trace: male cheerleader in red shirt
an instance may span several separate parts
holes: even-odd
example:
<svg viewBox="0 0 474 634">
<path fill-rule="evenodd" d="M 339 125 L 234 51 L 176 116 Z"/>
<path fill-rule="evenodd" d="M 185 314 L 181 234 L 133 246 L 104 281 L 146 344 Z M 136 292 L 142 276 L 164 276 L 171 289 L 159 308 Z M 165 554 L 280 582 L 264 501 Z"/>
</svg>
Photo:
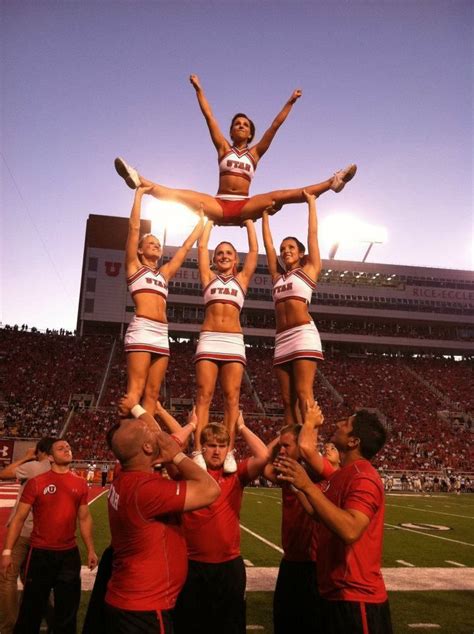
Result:
<svg viewBox="0 0 474 634">
<path fill-rule="evenodd" d="M 51 446 L 48 456 L 52 469 L 29 480 L 22 494 L 16 513 L 9 526 L 2 554 L 1 566 L 4 573 L 11 567 L 11 552 L 31 509 L 33 513 L 33 529 L 30 541 L 31 546 L 26 561 L 24 592 L 14 634 L 34 634 L 39 632 L 42 618 L 46 608 L 51 588 L 54 592 L 54 634 L 76 634 L 76 619 L 81 593 L 80 571 L 81 561 L 75 535 L 77 519 L 86 549 L 89 568 L 93 569 L 97 564 L 92 535 L 92 520 L 87 502 L 88 488 L 85 480 L 70 472 L 72 453 L 69 443 L 59 438 Z"/>
<path fill-rule="evenodd" d="M 20 595 L 18 591 L 18 579 L 30 547 L 30 538 L 33 527 L 33 518 L 31 512 L 24 524 L 11 554 L 11 565 L 7 570 L 6 575 L 0 574 L 0 634 L 12 634 L 18 615 Z M 38 442 L 35 447 L 29 448 L 21 459 L 14 462 L 0 471 L 0 479 L 20 480 L 21 486 L 14 506 L 7 522 L 7 527 L 14 516 L 22 494 L 28 480 L 50 470 L 51 466 L 48 457 L 51 445 L 56 439 L 49 437 L 43 437 Z"/>
<path fill-rule="evenodd" d="M 175 634 L 246 634 L 245 603 L 244 599 L 246 580 L 245 568 L 240 552 L 240 532 L 239 519 L 244 487 L 262 473 L 269 455 L 265 444 L 245 425 L 241 411 L 236 428 L 251 451 L 251 457 L 238 462 L 236 473 L 224 473 L 223 466 L 229 447 L 230 438 L 226 428 L 220 424 L 212 423 L 205 427 L 201 434 L 202 452 L 209 475 L 219 484 L 221 491 L 219 498 L 206 509 L 183 514 L 183 524 L 187 547 L 189 568 L 186 583 L 177 601 L 174 617 Z"/>
<path fill-rule="evenodd" d="M 298 462 L 288 458 L 281 458 L 278 464 L 281 479 L 291 483 L 304 494 L 320 519 L 320 529 L 318 533 L 318 562 L 317 573 L 319 590 L 322 598 L 323 618 L 323 631 L 328 634 L 393 634 L 387 595 L 381 572 L 384 510 L 384 492 L 380 476 L 370 463 L 370 459 L 378 453 L 386 442 L 386 430 L 375 414 L 365 410 L 361 410 L 354 415 L 339 422 L 332 440 L 342 455 L 342 468 L 331 477 L 322 491 L 312 483 L 305 471 Z"/>
<path fill-rule="evenodd" d="M 176 434 L 177 441 L 160 429 L 155 420 L 138 404 L 132 408 L 132 413 L 139 420 L 122 420 L 111 437 L 112 449 L 122 468 L 110 487 L 108 500 L 109 520 L 112 539 L 112 574 L 107 586 L 105 600 L 106 634 L 172 634 L 171 611 L 186 578 L 187 568 L 186 546 L 181 526 L 181 512 L 198 509 L 215 501 L 220 492 L 218 484 L 207 472 L 197 465 L 180 450 L 181 438 Z M 170 469 L 174 466 L 182 478 L 177 481 L 166 479 L 152 470 L 156 463 L 166 463 Z"/>
<path fill-rule="evenodd" d="M 273 598 L 273 614 L 274 634 L 287 634 L 296 628 L 295 607 L 297 605 L 297 629 L 301 634 L 316 632 L 321 624 L 321 613 L 316 574 L 317 548 L 317 532 L 318 524 L 313 520 L 314 511 L 304 495 L 285 481 L 282 485 L 282 522 L 281 526 L 282 544 L 284 554 L 280 565 Z M 323 456 L 317 451 L 317 430 L 324 420 L 319 406 L 315 402 L 307 407 L 304 417 L 304 424 L 289 425 L 282 428 L 279 435 L 268 447 L 273 453 L 278 450 L 277 458 L 289 457 L 303 464 L 310 473 L 311 481 L 319 483 L 328 479 L 339 467 L 339 454 L 336 449 Z M 269 464 L 265 467 L 264 476 L 274 483 L 279 482 L 274 464 Z"/>
</svg>

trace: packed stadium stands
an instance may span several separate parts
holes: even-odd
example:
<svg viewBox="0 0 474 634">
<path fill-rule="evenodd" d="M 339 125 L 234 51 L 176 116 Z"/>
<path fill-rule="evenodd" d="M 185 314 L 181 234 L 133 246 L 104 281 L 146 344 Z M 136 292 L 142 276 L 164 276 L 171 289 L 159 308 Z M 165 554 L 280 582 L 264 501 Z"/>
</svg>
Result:
<svg viewBox="0 0 474 634">
<path fill-rule="evenodd" d="M 472 468 L 471 444 L 474 410 L 474 366 L 471 359 L 457 360 L 442 357 L 432 358 L 409 355 L 340 352 L 327 353 L 325 361 L 319 364 L 319 372 L 315 384 L 315 394 L 322 407 L 328 422 L 322 434 L 323 438 L 329 438 L 332 423 L 348 415 L 359 407 L 375 408 L 386 421 L 391 431 L 390 440 L 378 458 L 377 465 L 385 470 L 438 471 L 449 468 L 465 472 Z M 0 435 L 7 438 L 35 438 L 47 434 L 58 435 L 64 432 L 73 444 L 77 460 L 112 460 L 104 441 L 105 431 L 116 419 L 116 405 L 126 386 L 126 361 L 121 343 L 108 336 L 88 336 L 80 338 L 69 334 L 33 332 L 24 328 L 8 329 L 0 329 L 0 353 L 2 361 L 0 396 Z M 241 405 L 252 428 L 268 443 L 281 427 L 281 403 L 277 383 L 272 370 L 272 347 L 261 345 L 247 348 L 247 378 L 243 381 Z M 186 410 L 192 402 L 195 390 L 193 364 L 194 342 L 172 342 L 170 363 L 163 391 L 166 404 L 173 407 L 177 418 L 184 423 Z M 213 416 L 219 420 L 222 410 L 222 400 L 218 390 L 212 405 Z"/>
</svg>

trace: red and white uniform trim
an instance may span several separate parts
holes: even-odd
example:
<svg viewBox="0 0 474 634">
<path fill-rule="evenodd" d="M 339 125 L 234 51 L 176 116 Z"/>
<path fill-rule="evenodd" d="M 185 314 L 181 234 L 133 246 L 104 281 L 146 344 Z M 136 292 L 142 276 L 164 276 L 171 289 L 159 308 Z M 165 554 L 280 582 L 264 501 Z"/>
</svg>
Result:
<svg viewBox="0 0 474 634">
<path fill-rule="evenodd" d="M 222 158 L 219 162 L 219 175 L 221 176 L 226 175 L 239 176 L 251 182 L 254 176 L 256 165 L 257 164 L 247 148 L 240 152 L 236 147 L 232 147 Z"/>
<path fill-rule="evenodd" d="M 217 275 L 204 289 L 203 295 L 205 308 L 214 303 L 230 304 L 236 307 L 240 311 L 242 309 L 246 294 L 239 282 L 234 276 L 223 276 Z"/>
<path fill-rule="evenodd" d="M 140 293 L 152 293 L 162 296 L 166 301 L 168 294 L 168 283 L 159 270 L 154 270 L 146 266 L 142 266 L 134 274 L 127 278 L 127 283 L 129 291 L 132 297 Z"/>
<path fill-rule="evenodd" d="M 301 300 L 309 305 L 311 302 L 312 294 L 316 287 L 316 283 L 304 272 L 302 268 L 297 268 L 281 275 L 274 281 L 272 293 L 274 304 L 291 299 Z"/>
<path fill-rule="evenodd" d="M 291 362 L 297 359 L 309 359 L 320 360 L 324 359 L 320 336 L 315 324 L 311 321 L 310 323 L 297 326 L 276 334 L 273 366 Z"/>
<path fill-rule="evenodd" d="M 246 366 L 246 358 L 243 334 L 239 333 L 231 333 L 203 331 L 200 335 L 196 351 L 194 358 L 194 362 L 205 360 L 209 360 L 217 362 L 239 362 Z"/>
<path fill-rule="evenodd" d="M 124 340 L 124 345 L 126 353 L 137 352 L 147 352 L 164 356 L 169 356 L 168 324 L 155 321 L 151 319 L 137 315 L 135 315 L 129 325 Z"/>
</svg>

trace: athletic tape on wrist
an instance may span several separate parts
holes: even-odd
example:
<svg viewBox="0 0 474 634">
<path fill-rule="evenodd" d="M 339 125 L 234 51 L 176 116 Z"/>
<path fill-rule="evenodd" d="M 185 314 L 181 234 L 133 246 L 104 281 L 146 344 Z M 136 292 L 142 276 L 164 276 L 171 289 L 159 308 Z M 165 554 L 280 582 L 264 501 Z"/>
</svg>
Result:
<svg viewBox="0 0 474 634">
<path fill-rule="evenodd" d="M 142 414 L 146 413 L 146 411 L 141 405 L 137 404 L 131 408 L 131 414 L 132 414 L 134 418 L 139 418 Z"/>
<path fill-rule="evenodd" d="M 4 549 L 2 552 L 2 556 L 6 556 L 11 555 L 12 551 L 11 549 Z"/>
<path fill-rule="evenodd" d="M 187 456 L 183 452 L 179 452 L 173 457 L 172 461 L 177 467 L 182 461 L 182 460 L 186 458 Z"/>
</svg>

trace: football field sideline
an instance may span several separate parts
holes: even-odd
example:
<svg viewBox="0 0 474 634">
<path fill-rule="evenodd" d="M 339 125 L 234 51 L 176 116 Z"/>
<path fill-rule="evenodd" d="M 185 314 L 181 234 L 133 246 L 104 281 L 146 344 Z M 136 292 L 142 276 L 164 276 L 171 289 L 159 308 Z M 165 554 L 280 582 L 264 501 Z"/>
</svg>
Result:
<svg viewBox="0 0 474 634">
<path fill-rule="evenodd" d="M 410 568 L 400 567 L 398 568 L 383 568 L 382 571 L 386 586 L 388 591 L 423 591 L 456 590 L 474 591 L 474 568 Z M 278 567 L 246 567 L 247 583 L 246 588 L 247 592 L 273 592 L 278 571 Z M 82 590 L 87 591 L 92 590 L 97 570 L 91 571 L 83 565 L 81 570 Z"/>
</svg>

